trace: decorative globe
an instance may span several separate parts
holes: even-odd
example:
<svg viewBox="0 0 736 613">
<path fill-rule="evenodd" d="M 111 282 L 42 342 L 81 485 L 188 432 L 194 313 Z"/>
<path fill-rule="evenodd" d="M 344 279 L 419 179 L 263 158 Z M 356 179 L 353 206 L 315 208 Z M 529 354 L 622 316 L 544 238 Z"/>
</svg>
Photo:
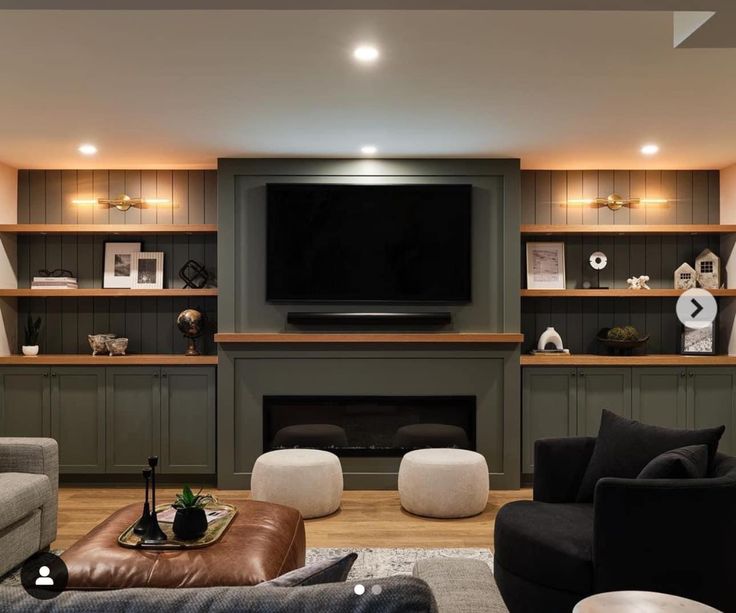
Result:
<svg viewBox="0 0 736 613">
<path fill-rule="evenodd" d="M 186 309 L 180 313 L 177 317 L 176 323 L 178 328 L 185 337 L 190 338 L 194 338 L 199 336 L 202 334 L 204 326 L 204 315 L 199 311 L 195 309 Z"/>
</svg>

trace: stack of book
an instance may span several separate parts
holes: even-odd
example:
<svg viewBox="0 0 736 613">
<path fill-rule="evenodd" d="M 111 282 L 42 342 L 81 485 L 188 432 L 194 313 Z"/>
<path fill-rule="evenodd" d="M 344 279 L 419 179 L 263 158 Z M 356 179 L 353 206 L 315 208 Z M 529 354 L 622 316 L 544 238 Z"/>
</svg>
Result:
<svg viewBox="0 0 736 613">
<path fill-rule="evenodd" d="M 78 282 L 76 278 L 72 277 L 33 277 L 31 289 L 78 289 Z"/>
</svg>

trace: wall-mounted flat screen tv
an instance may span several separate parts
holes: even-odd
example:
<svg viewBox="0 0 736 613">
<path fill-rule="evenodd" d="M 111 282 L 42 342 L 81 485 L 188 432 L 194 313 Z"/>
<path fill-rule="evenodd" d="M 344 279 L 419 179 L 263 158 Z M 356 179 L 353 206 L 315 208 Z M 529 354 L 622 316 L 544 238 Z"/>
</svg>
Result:
<svg viewBox="0 0 736 613">
<path fill-rule="evenodd" d="M 448 185 L 432 184 L 372 185 L 337 184 L 291 184 L 267 184 L 267 300 L 282 302 L 313 302 L 463 303 L 471 300 L 471 228 L 472 186 L 461 184 Z"/>
</svg>

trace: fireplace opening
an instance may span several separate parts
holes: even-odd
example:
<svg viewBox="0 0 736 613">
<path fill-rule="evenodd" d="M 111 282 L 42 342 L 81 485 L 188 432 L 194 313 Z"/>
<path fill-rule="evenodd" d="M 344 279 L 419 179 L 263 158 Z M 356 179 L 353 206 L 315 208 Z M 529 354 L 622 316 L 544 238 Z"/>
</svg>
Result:
<svg viewBox="0 0 736 613">
<path fill-rule="evenodd" d="M 400 456 L 411 450 L 432 447 L 451 447 L 476 450 L 476 396 L 263 396 L 263 437 L 264 451 L 288 448 L 313 448 L 327 450 L 342 456 Z"/>
</svg>

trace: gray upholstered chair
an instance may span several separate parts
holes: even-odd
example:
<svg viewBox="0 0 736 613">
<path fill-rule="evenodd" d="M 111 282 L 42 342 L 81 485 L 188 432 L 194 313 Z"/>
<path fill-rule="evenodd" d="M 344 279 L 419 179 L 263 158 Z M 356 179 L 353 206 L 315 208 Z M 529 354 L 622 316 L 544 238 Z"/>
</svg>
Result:
<svg viewBox="0 0 736 613">
<path fill-rule="evenodd" d="M 0 553 L 0 576 L 35 553 L 48 547 L 57 536 L 58 484 L 58 447 L 55 440 L 46 438 L 0 438 Z"/>
</svg>

